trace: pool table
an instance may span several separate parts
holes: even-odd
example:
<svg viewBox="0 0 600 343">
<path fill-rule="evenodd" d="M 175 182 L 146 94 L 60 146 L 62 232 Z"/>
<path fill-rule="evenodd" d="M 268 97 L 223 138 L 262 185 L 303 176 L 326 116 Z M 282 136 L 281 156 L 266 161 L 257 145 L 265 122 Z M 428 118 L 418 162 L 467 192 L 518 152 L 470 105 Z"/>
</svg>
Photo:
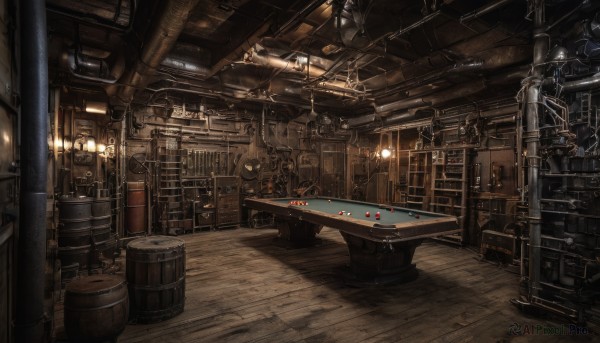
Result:
<svg viewBox="0 0 600 343">
<path fill-rule="evenodd" d="M 315 236 L 324 225 L 339 230 L 348 246 L 352 269 L 357 277 L 368 278 L 393 275 L 406 281 L 416 278 L 417 274 L 412 258 L 415 250 L 425 238 L 451 234 L 460 232 L 456 217 L 429 212 L 379 204 L 324 197 L 305 198 L 245 199 L 244 206 L 258 210 L 273 213 L 276 219 L 280 238 L 299 243 L 307 243 L 315 240 Z M 375 215 L 380 212 L 379 219 Z"/>
</svg>

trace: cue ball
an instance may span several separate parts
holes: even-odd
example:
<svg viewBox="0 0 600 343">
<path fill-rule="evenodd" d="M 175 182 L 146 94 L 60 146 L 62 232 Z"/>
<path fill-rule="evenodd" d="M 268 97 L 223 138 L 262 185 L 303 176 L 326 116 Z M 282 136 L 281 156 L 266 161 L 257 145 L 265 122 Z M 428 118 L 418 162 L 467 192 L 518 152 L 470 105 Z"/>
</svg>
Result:
<svg viewBox="0 0 600 343">
<path fill-rule="evenodd" d="M 409 217 L 410 216 L 413 216 L 413 212 L 408 212 Z"/>
<path fill-rule="evenodd" d="M 328 200 L 329 203 L 331 203 L 331 200 Z"/>
<path fill-rule="evenodd" d="M 349 212 L 346 214 L 349 216 L 352 214 Z"/>
<path fill-rule="evenodd" d="M 370 212 L 366 212 L 365 215 L 366 217 L 370 217 Z"/>
</svg>

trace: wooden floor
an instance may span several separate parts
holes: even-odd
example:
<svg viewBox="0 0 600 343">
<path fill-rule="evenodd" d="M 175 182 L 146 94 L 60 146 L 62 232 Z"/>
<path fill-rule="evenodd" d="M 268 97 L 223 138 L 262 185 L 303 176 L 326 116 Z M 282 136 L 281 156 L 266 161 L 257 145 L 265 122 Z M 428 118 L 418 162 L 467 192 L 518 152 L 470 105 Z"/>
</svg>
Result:
<svg viewBox="0 0 600 343">
<path fill-rule="evenodd" d="M 357 287 L 346 282 L 348 257 L 346 246 L 338 231 L 324 227 L 320 235 L 320 245 L 313 247 L 296 249 L 286 248 L 274 240 L 277 231 L 271 229 L 242 229 L 198 233 L 181 237 L 186 241 L 187 261 L 185 312 L 174 318 L 154 325 L 128 325 L 118 342 L 349 342 L 436 341 L 440 342 L 557 341 L 593 341 L 600 338 L 592 334 L 575 337 L 533 335 L 516 337 L 509 335 L 509 327 L 515 323 L 523 325 L 561 326 L 560 320 L 542 319 L 523 315 L 508 302 L 517 295 L 518 276 L 489 263 L 479 261 L 476 253 L 428 241 L 416 250 L 415 260 L 421 276 L 415 281 L 399 285 L 380 287 Z"/>
</svg>

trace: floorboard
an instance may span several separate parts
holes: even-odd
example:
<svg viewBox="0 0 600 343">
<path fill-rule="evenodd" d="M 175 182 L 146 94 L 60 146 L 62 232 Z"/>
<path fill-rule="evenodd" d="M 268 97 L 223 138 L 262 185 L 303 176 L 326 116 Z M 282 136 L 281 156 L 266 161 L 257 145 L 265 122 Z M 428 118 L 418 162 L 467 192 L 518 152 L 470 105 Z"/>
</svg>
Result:
<svg viewBox="0 0 600 343">
<path fill-rule="evenodd" d="M 356 287 L 355 283 L 347 282 L 349 256 L 345 243 L 337 230 L 323 228 L 315 247 L 291 248 L 276 239 L 276 229 L 240 229 L 205 232 L 182 236 L 186 243 L 186 297 L 185 312 L 174 318 L 152 325 L 128 325 L 119 342 L 355 342 L 432 341 L 437 342 L 524 341 L 592 341 L 600 338 L 594 334 L 582 336 L 509 336 L 509 327 L 515 323 L 527 325 L 561 326 L 560 319 L 547 319 L 525 316 L 510 304 L 509 300 L 518 295 L 518 276 L 494 265 L 480 261 L 472 251 L 427 241 L 417 249 L 414 260 L 420 273 L 417 280 L 404 284 Z"/>
</svg>

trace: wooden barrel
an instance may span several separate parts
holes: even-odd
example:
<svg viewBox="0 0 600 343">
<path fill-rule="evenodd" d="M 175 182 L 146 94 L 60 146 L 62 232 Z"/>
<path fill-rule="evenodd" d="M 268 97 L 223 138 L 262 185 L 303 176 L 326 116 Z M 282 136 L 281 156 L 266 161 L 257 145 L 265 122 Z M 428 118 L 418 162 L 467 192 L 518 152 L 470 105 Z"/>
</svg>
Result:
<svg viewBox="0 0 600 343">
<path fill-rule="evenodd" d="M 184 311 L 185 293 L 185 248 L 184 241 L 178 238 L 163 236 L 152 236 L 137 239 L 129 243 L 126 252 L 126 272 L 130 296 L 130 305 L 131 313 L 130 318 L 133 323 L 153 323 L 171 318 Z"/>
<path fill-rule="evenodd" d="M 114 341 L 118 335 L 122 333 L 127 323 L 128 317 L 128 290 L 124 279 L 114 275 L 92 275 L 69 283 L 66 287 L 64 305 L 64 316 L 65 330 L 71 342 L 93 342 Z"/>
<path fill-rule="evenodd" d="M 144 182 L 127 182 L 127 201 L 125 218 L 126 216 L 126 229 L 128 234 L 133 235 L 137 235 L 145 232 L 146 206 L 146 191 Z"/>
</svg>

